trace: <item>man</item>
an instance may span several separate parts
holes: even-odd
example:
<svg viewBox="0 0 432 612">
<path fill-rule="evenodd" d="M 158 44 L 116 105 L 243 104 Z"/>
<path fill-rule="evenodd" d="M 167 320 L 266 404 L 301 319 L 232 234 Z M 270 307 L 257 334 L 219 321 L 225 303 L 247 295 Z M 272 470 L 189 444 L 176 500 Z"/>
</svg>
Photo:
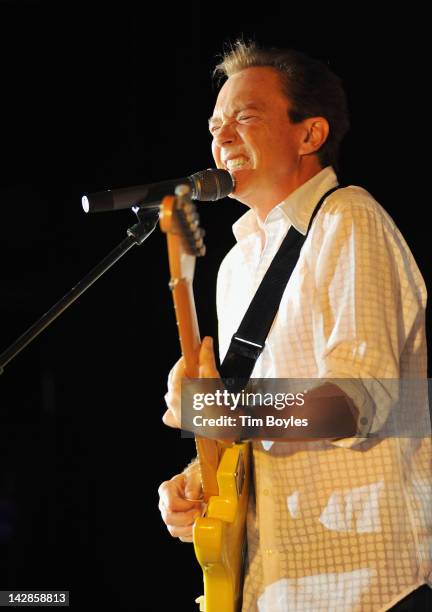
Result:
<svg viewBox="0 0 432 612">
<path fill-rule="evenodd" d="M 254 368 L 253 378 L 326 379 L 346 401 L 339 402 L 337 419 L 343 419 L 344 438 L 285 440 L 281 442 L 253 442 L 254 490 L 248 513 L 248 560 L 243 599 L 243 611 L 370 611 L 417 608 L 430 597 L 431 571 L 431 436 L 404 437 L 379 435 L 399 403 L 392 379 L 423 379 L 427 376 L 424 316 L 427 292 L 413 257 L 392 220 L 365 190 L 353 186 L 336 190 L 326 198 L 311 227 L 281 301 L 263 351 Z M 261 50 L 252 44 L 237 43 L 216 70 L 227 77 L 219 93 L 210 123 L 213 156 L 218 167 L 227 169 L 235 178 L 234 197 L 251 208 L 233 227 L 237 243 L 220 266 L 217 294 L 221 358 L 275 254 L 290 227 L 305 235 L 314 209 L 321 197 L 338 183 L 334 171 L 339 145 L 348 127 L 345 97 L 339 79 L 324 65 L 295 51 Z M 189 540 L 194 519 L 200 512 L 199 482 L 189 477 L 193 468 L 160 485 L 160 508 L 171 535 Z M 183 366 L 181 359 L 170 373 L 164 422 L 179 427 L 179 401 Z M 210 339 L 204 339 L 200 355 L 201 377 L 218 377 Z M 335 414 L 310 404 L 309 416 L 331 421 Z"/>
</svg>

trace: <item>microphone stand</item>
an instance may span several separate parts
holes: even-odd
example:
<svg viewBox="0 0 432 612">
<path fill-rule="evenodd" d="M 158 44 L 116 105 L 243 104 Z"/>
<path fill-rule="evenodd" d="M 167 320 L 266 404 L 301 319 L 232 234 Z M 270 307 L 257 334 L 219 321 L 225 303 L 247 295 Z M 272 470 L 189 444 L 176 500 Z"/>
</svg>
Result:
<svg viewBox="0 0 432 612">
<path fill-rule="evenodd" d="M 154 230 L 159 219 L 159 210 L 143 208 L 136 206 L 132 208 L 137 216 L 138 223 L 127 229 L 127 237 L 116 247 L 62 298 L 11 345 L 0 355 L 0 374 L 4 373 L 3 368 L 24 348 L 62 313 L 103 274 L 127 252 L 133 245 L 141 245 Z"/>
</svg>

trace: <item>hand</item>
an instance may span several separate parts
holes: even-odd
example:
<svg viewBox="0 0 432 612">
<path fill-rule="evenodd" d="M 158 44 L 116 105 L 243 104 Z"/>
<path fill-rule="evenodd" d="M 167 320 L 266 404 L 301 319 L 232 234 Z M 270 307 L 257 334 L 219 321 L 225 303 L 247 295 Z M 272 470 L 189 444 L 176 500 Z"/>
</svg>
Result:
<svg viewBox="0 0 432 612">
<path fill-rule="evenodd" d="M 187 468 L 184 473 L 174 476 L 171 480 L 163 482 L 159 488 L 159 497 L 160 495 L 159 507 L 163 520 L 167 526 L 169 532 L 173 537 L 177 537 L 184 542 L 192 542 L 192 532 L 193 524 L 198 517 L 202 515 L 204 505 L 201 501 L 202 495 L 201 481 L 198 462 Z"/>
<path fill-rule="evenodd" d="M 185 365 L 183 357 L 179 359 L 171 370 L 168 377 L 168 390 L 164 398 L 168 408 L 162 418 L 163 422 L 168 426 L 177 428 L 181 428 L 181 384 L 182 380 L 185 376 Z M 202 341 L 199 354 L 199 378 L 220 378 L 220 375 L 216 367 L 216 363 L 213 346 L 213 339 L 207 335 Z"/>
</svg>

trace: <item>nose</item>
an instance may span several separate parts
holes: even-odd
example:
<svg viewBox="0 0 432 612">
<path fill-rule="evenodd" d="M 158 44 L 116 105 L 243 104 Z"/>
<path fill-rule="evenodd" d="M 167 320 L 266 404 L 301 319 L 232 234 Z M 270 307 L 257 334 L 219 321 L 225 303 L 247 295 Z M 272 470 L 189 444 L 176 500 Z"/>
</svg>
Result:
<svg viewBox="0 0 432 612">
<path fill-rule="evenodd" d="M 214 134 L 214 141 L 216 145 L 220 147 L 225 146 L 231 144 L 235 141 L 236 137 L 236 132 L 233 125 L 232 121 L 225 121 L 220 125 L 218 129 Z"/>
</svg>

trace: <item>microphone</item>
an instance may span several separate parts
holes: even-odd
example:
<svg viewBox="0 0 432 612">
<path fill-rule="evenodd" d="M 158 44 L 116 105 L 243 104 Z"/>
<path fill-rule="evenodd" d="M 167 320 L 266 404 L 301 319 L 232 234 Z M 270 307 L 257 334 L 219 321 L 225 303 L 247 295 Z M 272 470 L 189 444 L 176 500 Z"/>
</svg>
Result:
<svg viewBox="0 0 432 612">
<path fill-rule="evenodd" d="M 97 212 L 118 210 L 135 206 L 147 208 L 159 208 L 160 201 L 167 195 L 174 194 L 177 185 L 185 184 L 190 186 L 192 199 L 204 201 L 214 201 L 225 197 L 233 191 L 235 184 L 233 178 L 227 170 L 210 168 L 196 173 L 190 176 L 146 185 L 141 185 L 98 192 L 82 196 L 82 205 L 85 212 Z"/>
</svg>

